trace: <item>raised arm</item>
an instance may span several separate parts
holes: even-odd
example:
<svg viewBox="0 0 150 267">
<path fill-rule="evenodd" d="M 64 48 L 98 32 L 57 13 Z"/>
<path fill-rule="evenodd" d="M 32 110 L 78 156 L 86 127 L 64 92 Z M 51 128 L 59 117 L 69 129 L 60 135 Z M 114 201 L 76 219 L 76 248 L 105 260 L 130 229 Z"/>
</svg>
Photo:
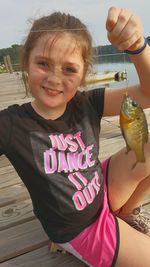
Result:
<svg viewBox="0 0 150 267">
<path fill-rule="evenodd" d="M 109 9 L 106 23 L 106 27 L 108 34 L 108 38 L 111 43 L 119 49 L 123 51 L 128 50 L 132 52 L 129 56 L 134 64 L 138 74 L 140 83 L 139 85 L 131 86 L 127 88 L 119 88 L 113 89 L 107 87 L 105 95 L 105 100 L 104 115 L 115 115 L 119 114 L 122 99 L 122 95 L 128 90 L 129 94 L 143 106 L 143 108 L 150 107 L 150 48 L 148 44 L 144 45 L 145 42 L 144 37 L 142 25 L 140 18 L 134 14 L 131 10 L 118 7 L 113 7 Z"/>
</svg>

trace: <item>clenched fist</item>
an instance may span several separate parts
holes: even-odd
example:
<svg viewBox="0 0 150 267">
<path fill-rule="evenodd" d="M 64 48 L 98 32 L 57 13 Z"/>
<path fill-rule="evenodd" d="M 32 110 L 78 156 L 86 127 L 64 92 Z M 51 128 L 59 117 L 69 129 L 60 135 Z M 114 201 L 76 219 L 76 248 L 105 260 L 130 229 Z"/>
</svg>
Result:
<svg viewBox="0 0 150 267">
<path fill-rule="evenodd" d="M 130 9 L 118 7 L 111 7 L 108 12 L 108 15 L 106 23 L 106 27 L 108 36 L 108 40 L 110 41 L 112 45 L 116 47 L 120 50 L 134 50 L 138 49 L 142 47 L 144 43 L 143 30 L 142 24 L 140 18 L 131 11 Z"/>
</svg>

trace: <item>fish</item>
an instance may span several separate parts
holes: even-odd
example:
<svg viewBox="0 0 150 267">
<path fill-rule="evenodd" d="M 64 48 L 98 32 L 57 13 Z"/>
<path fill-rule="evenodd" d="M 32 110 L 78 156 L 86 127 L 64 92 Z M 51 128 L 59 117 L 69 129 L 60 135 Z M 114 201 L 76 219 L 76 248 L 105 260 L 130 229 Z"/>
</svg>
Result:
<svg viewBox="0 0 150 267">
<path fill-rule="evenodd" d="M 123 97 L 123 98 L 120 111 L 120 126 L 122 134 L 126 144 L 127 154 L 130 150 L 134 151 L 136 158 L 136 162 L 133 164 L 132 169 L 135 167 L 138 162 L 145 162 L 144 148 L 144 144 L 148 142 L 148 125 L 147 121 L 146 116 L 141 106 L 126 93 Z"/>
</svg>

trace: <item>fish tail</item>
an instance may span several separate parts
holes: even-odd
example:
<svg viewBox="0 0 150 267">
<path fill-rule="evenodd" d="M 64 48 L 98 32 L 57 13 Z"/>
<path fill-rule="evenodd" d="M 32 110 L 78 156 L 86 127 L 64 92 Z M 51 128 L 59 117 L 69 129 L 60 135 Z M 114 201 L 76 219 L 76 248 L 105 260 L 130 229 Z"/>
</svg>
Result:
<svg viewBox="0 0 150 267">
<path fill-rule="evenodd" d="M 136 162 L 145 162 L 144 148 L 142 149 L 140 149 L 135 151 L 136 157 Z"/>
<path fill-rule="evenodd" d="M 138 154 L 136 154 L 136 162 L 133 164 L 131 169 L 133 170 L 136 166 L 138 162 L 144 163 L 145 161 L 144 151 L 142 154 L 141 152 Z"/>
</svg>

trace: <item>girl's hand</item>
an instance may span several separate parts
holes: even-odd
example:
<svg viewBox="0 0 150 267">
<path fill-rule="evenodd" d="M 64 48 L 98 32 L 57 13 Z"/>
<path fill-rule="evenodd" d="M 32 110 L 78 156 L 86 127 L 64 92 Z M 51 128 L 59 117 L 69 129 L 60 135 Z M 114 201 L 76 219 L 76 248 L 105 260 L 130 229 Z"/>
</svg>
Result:
<svg viewBox="0 0 150 267">
<path fill-rule="evenodd" d="M 143 30 L 142 24 L 140 18 L 137 16 L 129 9 L 117 7 L 111 7 L 108 12 L 108 15 L 106 23 L 106 27 L 108 36 L 108 40 L 110 41 L 112 45 L 117 47 L 120 50 L 134 50 L 138 49 L 142 47 L 144 43 Z"/>
</svg>

